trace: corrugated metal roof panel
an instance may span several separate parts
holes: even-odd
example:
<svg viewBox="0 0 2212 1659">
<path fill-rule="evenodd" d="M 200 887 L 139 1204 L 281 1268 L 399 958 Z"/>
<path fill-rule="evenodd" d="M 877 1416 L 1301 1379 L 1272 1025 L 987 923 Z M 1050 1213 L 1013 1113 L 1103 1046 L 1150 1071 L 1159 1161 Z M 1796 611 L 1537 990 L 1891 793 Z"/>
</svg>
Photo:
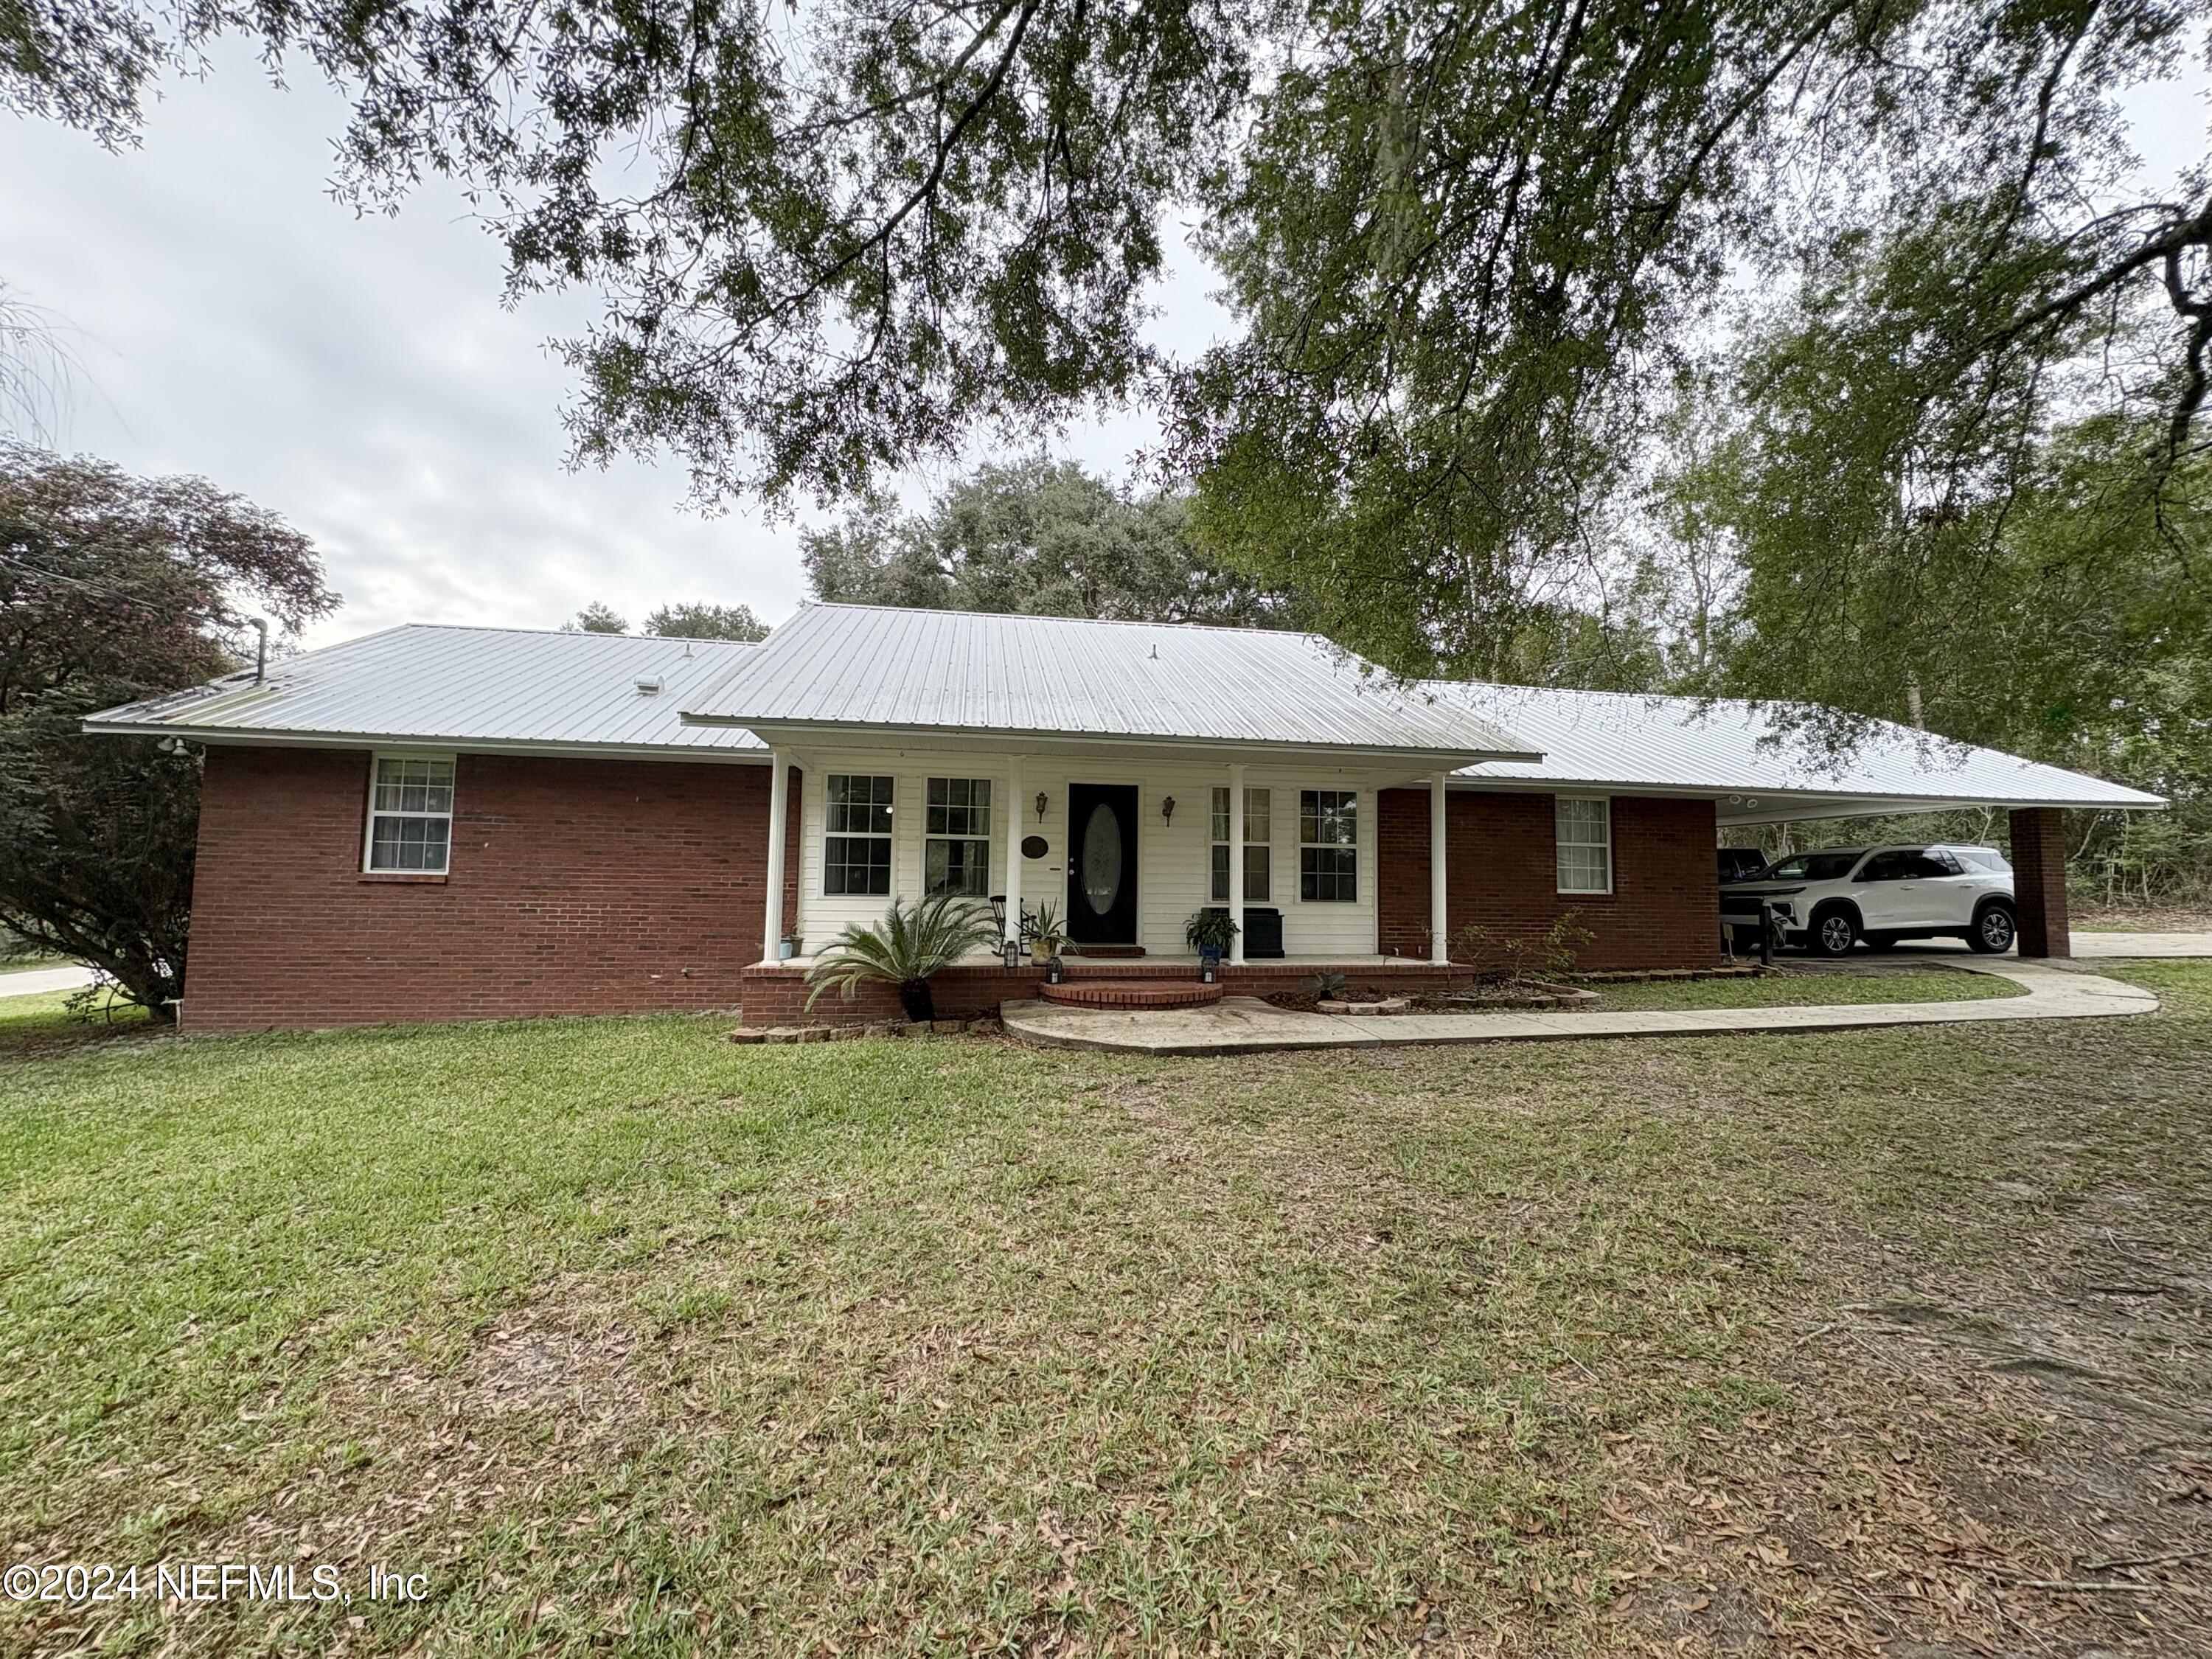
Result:
<svg viewBox="0 0 2212 1659">
<path fill-rule="evenodd" d="M 1639 786 L 1654 788 L 2022 805 L 2156 806 L 2161 798 L 2087 775 L 1984 748 L 1956 744 L 1888 722 L 1873 721 L 1852 746 L 1831 755 L 1791 733 L 1783 708 L 1735 700 L 1665 697 L 1451 682 L 1426 682 L 1429 690 L 1518 733 L 1544 753 L 1539 763 L 1486 763 L 1460 774 L 1473 780 L 1514 780 L 1589 786 Z"/>
<path fill-rule="evenodd" d="M 757 647 L 736 642 L 410 624 L 273 662 L 262 684 L 242 674 L 181 693 L 104 712 L 87 722 L 94 730 L 222 732 L 252 735 L 711 752 L 758 750 L 763 746 L 747 732 L 684 726 L 679 715 L 685 701 Z M 640 692 L 640 679 L 660 681 L 657 696 Z"/>
<path fill-rule="evenodd" d="M 687 719 L 773 728 L 836 726 L 978 732 L 1535 757 L 1535 750 L 1453 702 L 1392 680 L 1369 664 L 1312 635 L 1264 630 L 817 604 L 782 625 L 759 650 L 685 707 Z"/>
</svg>

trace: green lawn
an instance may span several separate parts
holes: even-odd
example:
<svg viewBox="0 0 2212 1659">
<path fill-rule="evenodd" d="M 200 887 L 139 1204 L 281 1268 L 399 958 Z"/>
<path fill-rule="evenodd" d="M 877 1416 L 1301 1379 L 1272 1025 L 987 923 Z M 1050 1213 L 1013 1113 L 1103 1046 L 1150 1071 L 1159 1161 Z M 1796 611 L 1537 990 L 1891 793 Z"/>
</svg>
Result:
<svg viewBox="0 0 2212 1659">
<path fill-rule="evenodd" d="M 65 964 L 66 958 L 49 956 L 15 957 L 0 962 L 0 977 L 16 973 L 47 969 Z"/>
<path fill-rule="evenodd" d="M 1873 1651 L 1875 1635 L 1990 1650 L 2199 1628 L 2182 1590 L 2071 1598 L 2002 1584 L 2079 1574 L 2083 1559 L 2180 1551 L 2212 1527 L 2212 1503 L 2153 1504 L 2106 1469 L 2121 1443 L 2187 1466 L 2188 1436 L 2054 1408 L 2058 1374 L 1991 1364 L 1997 1329 L 2125 1381 L 2099 1394 L 2205 1419 L 2201 1302 L 2066 1304 L 2051 1289 L 2124 1243 L 2136 1279 L 2187 1286 L 2212 1248 L 2212 969 L 2179 963 L 2123 969 L 2169 999 L 2149 1019 L 1798 1036 L 1154 1061 L 963 1038 L 740 1049 L 709 1019 L 599 1020 L 181 1042 L 126 1029 L 74 1046 L 54 1006 L 0 1010 L 0 1512 L 16 1561 L 331 1563 L 361 1599 L 370 1563 L 428 1575 L 420 1604 L 0 1605 L 0 1648 L 160 1652 L 596 1653 L 1586 1651 L 1650 1644 Z"/>
<path fill-rule="evenodd" d="M 1849 973 L 1785 970 L 1757 977 L 1682 981 L 1625 981 L 1595 984 L 1601 1000 L 1589 1007 L 1606 1012 L 1973 1000 L 2026 994 L 2021 986 L 2002 979 L 1964 970 L 1935 968 Z"/>
</svg>

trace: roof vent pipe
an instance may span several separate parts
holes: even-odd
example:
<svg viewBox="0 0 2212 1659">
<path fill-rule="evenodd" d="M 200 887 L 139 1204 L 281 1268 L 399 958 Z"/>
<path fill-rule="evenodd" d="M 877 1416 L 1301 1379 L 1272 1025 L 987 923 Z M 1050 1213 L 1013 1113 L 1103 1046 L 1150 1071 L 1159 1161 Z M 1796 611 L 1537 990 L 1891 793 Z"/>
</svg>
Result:
<svg viewBox="0 0 2212 1659">
<path fill-rule="evenodd" d="M 254 679 L 256 684 L 264 683 L 265 672 L 268 630 L 265 621 L 258 617 L 250 617 L 246 620 L 257 632 L 258 639 Z"/>
</svg>

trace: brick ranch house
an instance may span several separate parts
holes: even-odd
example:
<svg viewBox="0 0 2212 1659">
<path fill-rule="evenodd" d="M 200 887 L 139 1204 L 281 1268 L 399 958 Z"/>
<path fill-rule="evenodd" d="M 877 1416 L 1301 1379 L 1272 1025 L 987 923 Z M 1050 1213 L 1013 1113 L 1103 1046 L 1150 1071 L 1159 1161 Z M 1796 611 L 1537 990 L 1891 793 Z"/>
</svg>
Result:
<svg viewBox="0 0 2212 1659">
<path fill-rule="evenodd" d="M 2156 798 L 2063 770 L 1887 726 L 1837 760 L 1777 742 L 1771 714 L 1747 704 L 1390 679 L 1319 638 L 1290 633 L 816 605 L 757 645 L 434 626 L 404 626 L 92 718 L 88 732 L 186 739 L 206 748 L 185 1029 L 204 1032 L 356 1023 L 738 1008 L 755 1024 L 796 1015 L 810 956 L 896 898 L 945 889 L 1003 901 L 1007 922 L 1048 902 L 1079 950 L 1146 957 L 1139 972 L 1187 974 L 1185 921 L 1209 903 L 1226 907 L 1243 930 L 1224 974 L 1229 990 L 1261 990 L 1332 965 L 1399 988 L 1437 978 L 1449 936 L 1467 924 L 1533 933 L 1570 910 L 1592 935 L 1580 961 L 1596 969 L 1696 966 L 1719 957 L 1715 845 L 1734 826 L 1974 805 L 2010 811 L 2023 950 L 2066 952 L 2060 813 L 2066 807 L 2158 805 Z M 942 1012 L 981 1012 L 1034 990 L 1042 971 L 988 958 L 951 968 L 936 983 Z M 825 998 L 817 1017 L 876 1019 L 896 1011 L 889 988 L 852 1005 Z"/>
</svg>

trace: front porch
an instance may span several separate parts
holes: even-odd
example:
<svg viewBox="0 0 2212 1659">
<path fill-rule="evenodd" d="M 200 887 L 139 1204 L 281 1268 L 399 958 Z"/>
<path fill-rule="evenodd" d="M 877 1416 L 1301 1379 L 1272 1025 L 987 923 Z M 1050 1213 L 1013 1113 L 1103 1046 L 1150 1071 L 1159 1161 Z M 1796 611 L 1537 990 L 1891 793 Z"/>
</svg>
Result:
<svg viewBox="0 0 2212 1659">
<path fill-rule="evenodd" d="M 1196 976 L 1185 927 L 1201 909 L 1225 910 L 1237 930 L 1227 962 L 1304 978 L 1320 969 L 1365 969 L 1407 961 L 1382 949 L 1381 895 L 1394 847 L 1382 836 L 1382 793 L 1418 789 L 1442 812 L 1447 765 L 1379 757 L 1096 744 L 1019 750 L 981 740 L 971 745 L 889 748 L 811 743 L 774 750 L 761 969 L 802 969 L 848 927 L 877 926 L 890 904 L 946 891 L 994 906 L 1006 938 L 1025 943 L 1024 921 L 1047 914 L 1073 952 L 1093 949 Z M 1420 873 L 1427 916 L 1440 922 L 1447 899 L 1444 860 Z M 952 971 L 1012 980 L 1022 971 L 979 961 Z M 1440 957 L 1445 934 L 1439 925 L 1419 940 Z"/>
<path fill-rule="evenodd" d="M 1298 957 L 1266 962 L 1223 963 L 1218 981 L 1227 996 L 1260 997 L 1301 986 L 1319 972 L 1341 972 L 1355 982 L 1399 994 L 1437 988 L 1461 973 L 1449 965 L 1370 953 L 1335 957 Z M 836 1022 L 868 1022 L 898 1018 L 901 1012 L 895 987 L 869 985 L 853 1003 L 827 994 L 810 1013 L 805 1008 L 807 960 L 753 965 L 740 975 L 744 1018 L 750 1026 L 789 1024 L 827 1018 Z M 931 981 L 938 1012 L 947 1019 L 994 1014 L 1004 1002 L 1036 1000 L 1047 977 L 1044 969 L 1026 964 L 1011 970 L 997 961 L 976 960 L 946 968 Z M 1200 967 L 1194 954 L 1125 959 L 1064 957 L 1068 979 L 1135 982 L 1194 982 Z"/>
</svg>

